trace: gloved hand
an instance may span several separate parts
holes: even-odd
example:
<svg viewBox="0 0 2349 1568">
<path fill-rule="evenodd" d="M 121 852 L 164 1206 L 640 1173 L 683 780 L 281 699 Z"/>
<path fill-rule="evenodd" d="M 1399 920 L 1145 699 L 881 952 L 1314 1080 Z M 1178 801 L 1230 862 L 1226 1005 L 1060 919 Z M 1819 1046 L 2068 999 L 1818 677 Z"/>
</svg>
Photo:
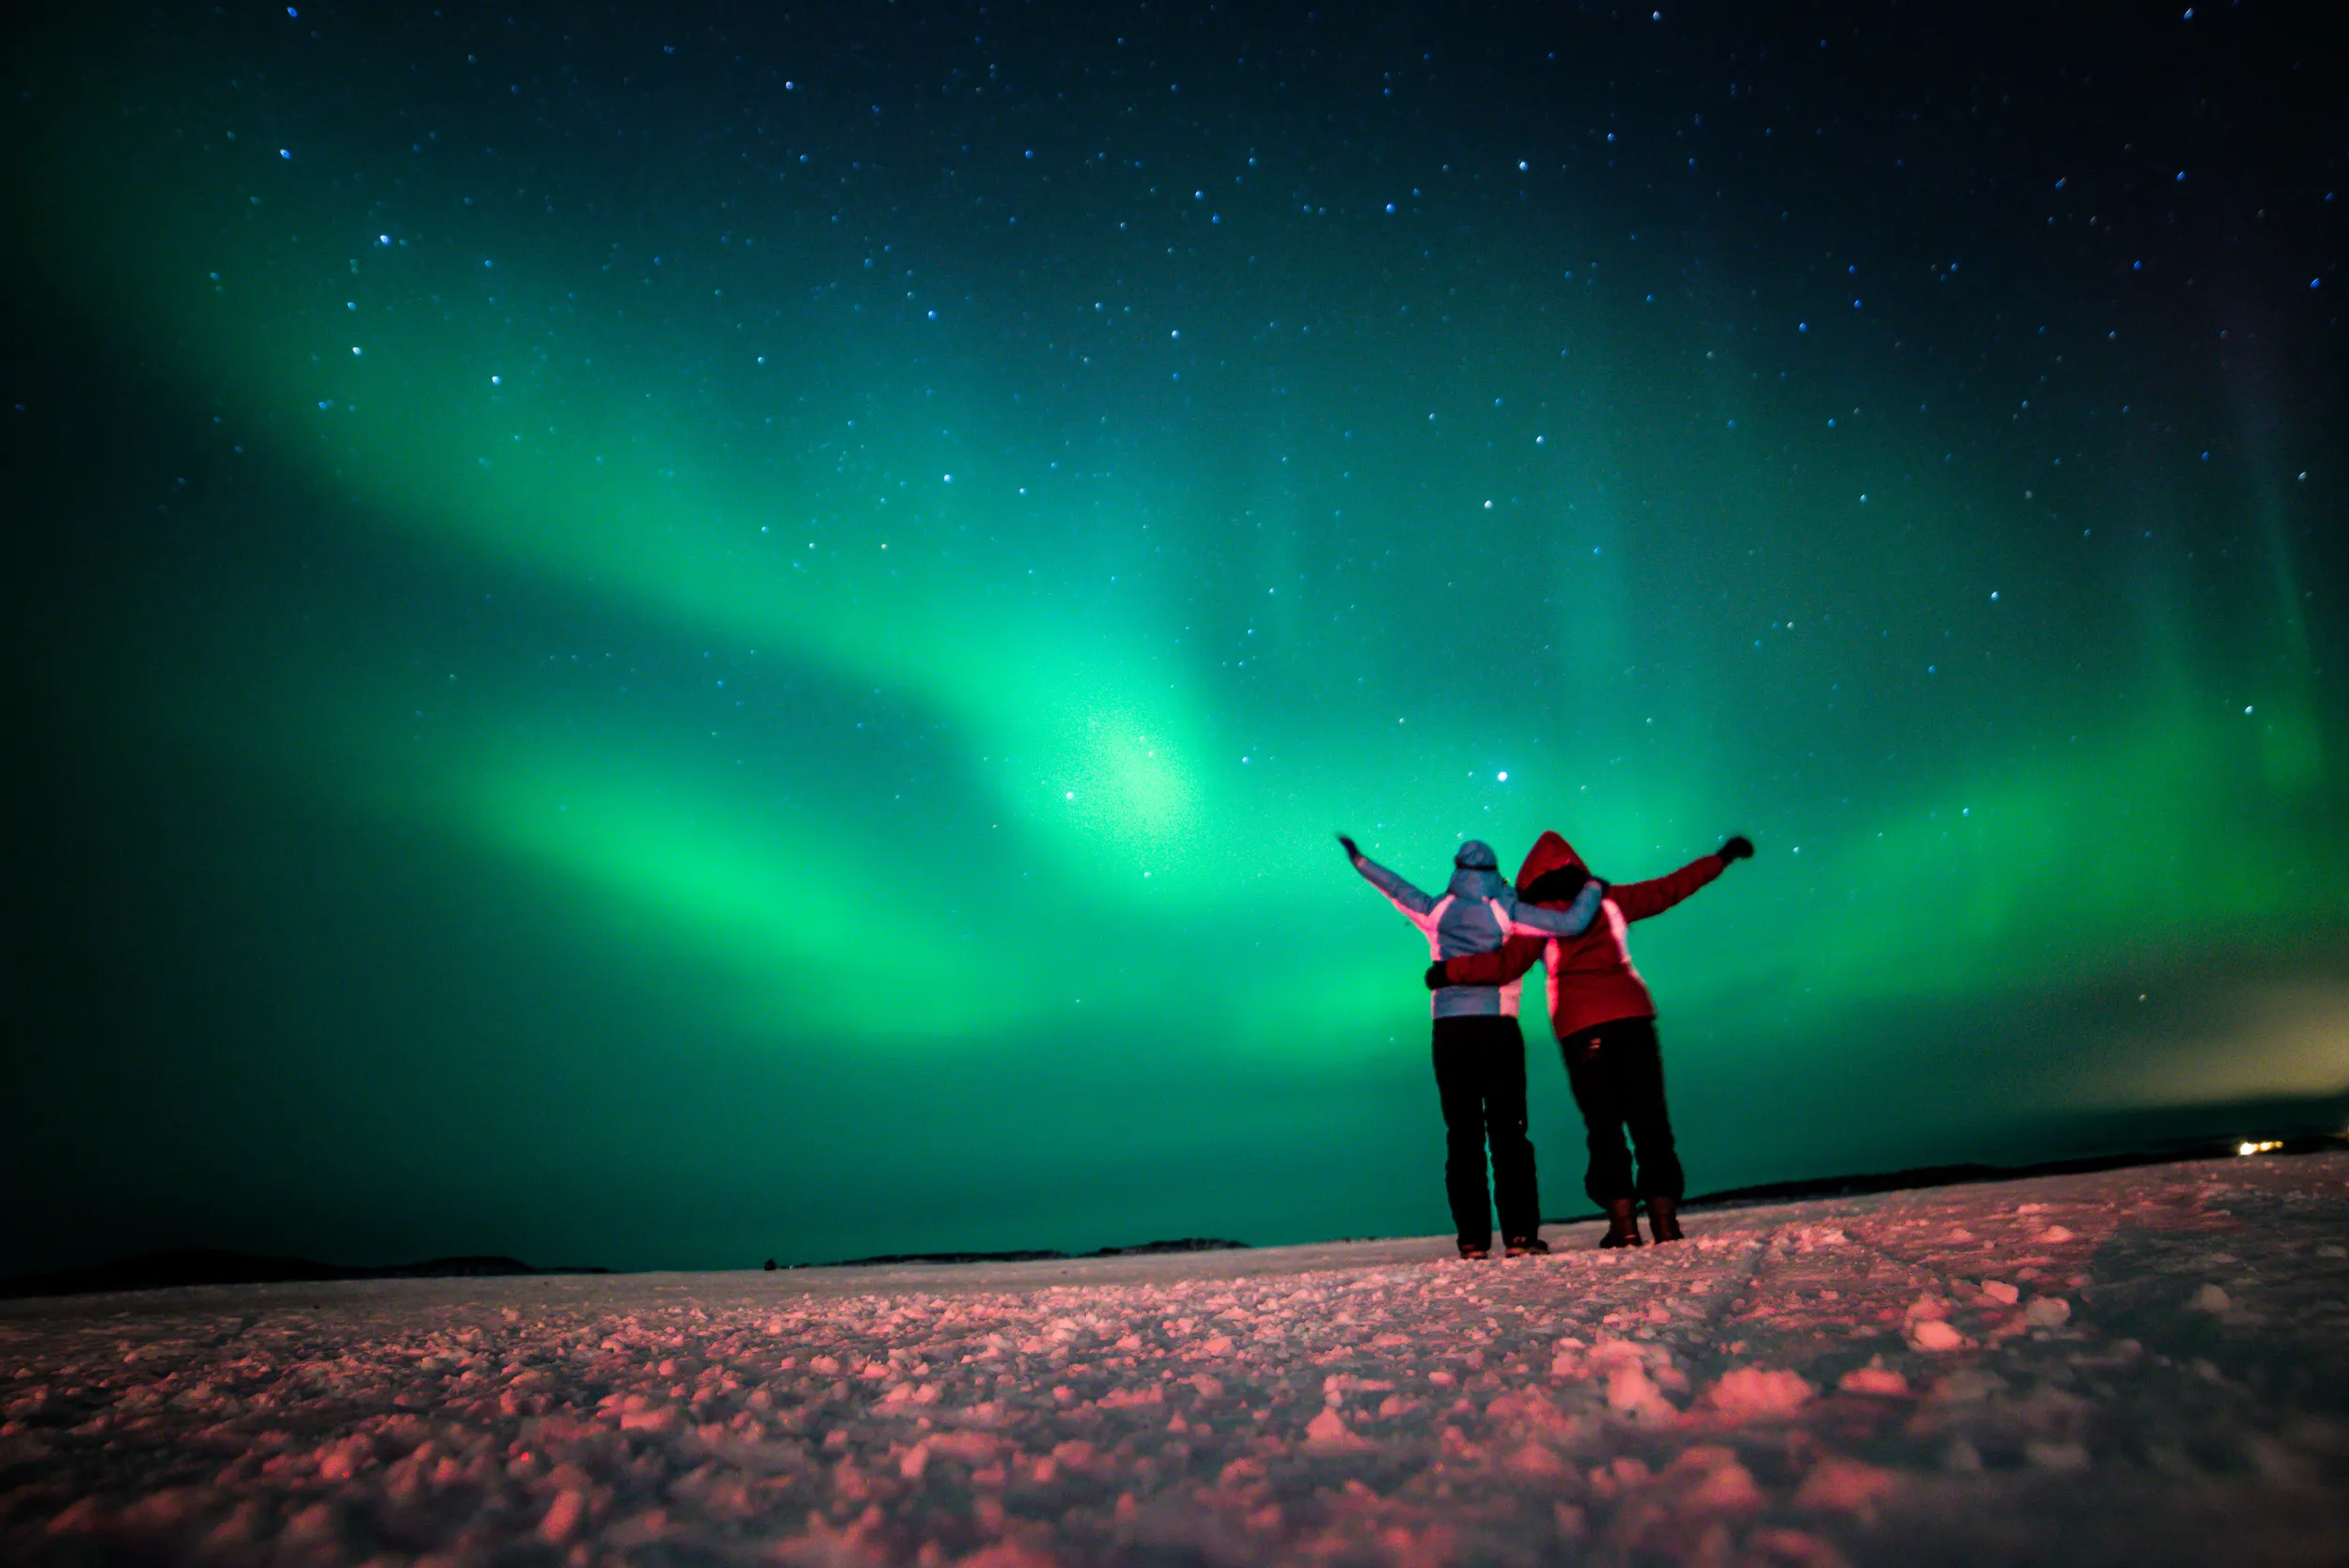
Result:
<svg viewBox="0 0 2349 1568">
<path fill-rule="evenodd" d="M 1357 844 L 1350 836 L 1339 832 L 1336 836 L 1338 841 L 1350 860 L 1360 860 L 1361 852 Z"/>
<path fill-rule="evenodd" d="M 1424 979 L 1426 986 L 1431 990 L 1441 989 L 1451 984 L 1447 977 L 1447 965 L 1445 961 L 1439 960 L 1431 964 L 1425 971 Z"/>
<path fill-rule="evenodd" d="M 1754 852 L 1754 846 L 1745 835 L 1735 835 L 1728 839 L 1717 853 L 1726 862 L 1750 858 Z"/>
</svg>

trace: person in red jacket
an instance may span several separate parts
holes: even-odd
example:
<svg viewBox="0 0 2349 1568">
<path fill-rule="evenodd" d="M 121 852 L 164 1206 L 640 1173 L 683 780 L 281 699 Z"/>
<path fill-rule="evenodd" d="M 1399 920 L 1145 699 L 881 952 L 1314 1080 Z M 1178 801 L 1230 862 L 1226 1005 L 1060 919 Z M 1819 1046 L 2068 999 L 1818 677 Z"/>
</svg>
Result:
<svg viewBox="0 0 2349 1568">
<path fill-rule="evenodd" d="M 1503 985 L 1522 975 L 1538 957 L 1547 960 L 1549 1013 L 1587 1137 L 1586 1192 L 1608 1213 L 1610 1227 L 1599 1245 L 1608 1248 L 1642 1246 L 1635 1214 L 1643 1198 L 1656 1242 L 1682 1239 L 1676 1213 L 1685 1186 L 1668 1114 L 1653 1000 L 1627 950 L 1627 924 L 1660 914 L 1719 877 L 1730 862 L 1754 853 L 1750 840 L 1735 835 L 1719 848 L 1662 877 L 1610 887 L 1596 918 L 1579 938 L 1513 936 L 1497 951 L 1450 958 L 1429 966 L 1428 985 Z M 1524 860 L 1517 884 L 1521 900 L 1546 906 L 1575 897 L 1592 878 L 1581 858 L 1560 834 L 1545 831 Z M 1637 1156 L 1637 1175 L 1623 1133 L 1627 1125 Z"/>
</svg>

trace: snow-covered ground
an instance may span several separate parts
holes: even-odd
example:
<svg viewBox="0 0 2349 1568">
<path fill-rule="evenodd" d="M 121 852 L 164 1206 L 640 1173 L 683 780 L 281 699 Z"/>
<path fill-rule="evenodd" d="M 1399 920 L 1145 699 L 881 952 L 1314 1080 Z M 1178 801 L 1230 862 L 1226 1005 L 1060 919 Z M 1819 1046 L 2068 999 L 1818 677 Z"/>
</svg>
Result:
<svg viewBox="0 0 2349 1568">
<path fill-rule="evenodd" d="M 0 1558 L 24 1562 L 975 1564 L 1491 1562 L 2319 1564 L 2349 1562 L 2349 1155 L 2163 1167 L 1689 1216 L 1688 1243 L 1622 1254 L 1592 1251 L 1595 1226 L 1552 1230 L 1553 1257 L 1462 1265 L 1443 1239 L 1023 1265 L 227 1287 L 0 1304 Z"/>
</svg>

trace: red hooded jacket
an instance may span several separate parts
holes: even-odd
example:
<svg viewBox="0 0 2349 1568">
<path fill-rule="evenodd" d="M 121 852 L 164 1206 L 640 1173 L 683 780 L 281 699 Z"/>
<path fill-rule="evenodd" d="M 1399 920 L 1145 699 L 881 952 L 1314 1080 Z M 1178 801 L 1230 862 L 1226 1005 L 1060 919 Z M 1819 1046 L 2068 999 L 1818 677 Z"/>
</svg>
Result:
<svg viewBox="0 0 2349 1568">
<path fill-rule="evenodd" d="M 1522 975 L 1538 957 L 1547 960 L 1550 1017 L 1559 1039 L 1612 1020 L 1655 1016 L 1653 1000 L 1627 950 L 1627 924 L 1661 913 L 1720 876 L 1728 862 L 1710 853 L 1661 878 L 1612 886 L 1595 919 L 1581 937 L 1541 939 L 1516 935 L 1494 952 L 1450 958 L 1446 965 L 1448 979 L 1455 985 L 1502 985 Z M 1546 873 L 1582 860 L 1560 834 L 1546 831 L 1527 854 L 1516 884 L 1522 891 Z"/>
</svg>

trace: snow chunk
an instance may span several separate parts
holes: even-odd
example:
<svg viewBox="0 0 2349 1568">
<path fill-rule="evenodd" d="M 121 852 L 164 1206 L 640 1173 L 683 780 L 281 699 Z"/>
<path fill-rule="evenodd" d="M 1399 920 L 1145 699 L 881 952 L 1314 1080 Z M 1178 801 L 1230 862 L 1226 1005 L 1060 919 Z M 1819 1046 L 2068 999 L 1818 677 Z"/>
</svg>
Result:
<svg viewBox="0 0 2349 1568">
<path fill-rule="evenodd" d="M 1152 1384 L 1140 1389 L 1124 1388 L 1114 1389 L 1102 1395 L 1097 1403 L 1099 1407 L 1106 1409 L 1162 1405 L 1164 1401 L 1162 1386 Z"/>
<path fill-rule="evenodd" d="M 1931 1352 L 1949 1352 L 1964 1347 L 1968 1342 L 1965 1337 L 1944 1320 L 1937 1318 L 1923 1318 L 1911 1323 L 1908 1331 L 1909 1341 L 1916 1349 Z"/>
<path fill-rule="evenodd" d="M 1837 1384 L 1842 1392 L 1876 1397 L 1907 1397 L 1910 1390 L 1906 1377 L 1900 1373 L 1875 1363 L 1845 1373 Z"/>
<path fill-rule="evenodd" d="M 1353 1433 L 1346 1425 L 1334 1407 L 1326 1406 L 1308 1424 L 1306 1431 L 1309 1448 L 1321 1452 L 1352 1452 L 1369 1449 L 1372 1445 Z"/>
<path fill-rule="evenodd" d="M 1794 1498 L 1797 1508 L 1853 1514 L 1864 1513 L 1898 1487 L 1898 1478 L 1889 1470 L 1832 1453 L 1812 1466 Z"/>
<path fill-rule="evenodd" d="M 657 1405 L 651 1407 L 622 1411 L 619 1423 L 622 1430 L 639 1432 L 653 1436 L 664 1436 L 677 1431 L 683 1422 L 677 1407 L 669 1405 Z"/>
<path fill-rule="evenodd" d="M 1536 1389 L 1528 1389 L 1499 1395 L 1486 1407 L 1486 1417 L 1498 1426 L 1526 1435 L 1558 1436 L 1573 1431 L 1573 1423 L 1551 1400 Z"/>
<path fill-rule="evenodd" d="M 1697 1483 L 1680 1495 L 1681 1507 L 1700 1513 L 1755 1513 L 1767 1505 L 1767 1499 L 1749 1471 L 1731 1450 L 1715 1445 L 1697 1445 L 1682 1452 L 1667 1469 L 1666 1480 L 1693 1476 Z"/>
<path fill-rule="evenodd" d="M 1645 1426 L 1666 1426 L 1677 1420 L 1678 1410 L 1666 1399 L 1647 1368 L 1641 1347 L 1626 1342 L 1603 1342 L 1591 1358 L 1594 1367 L 1605 1366 L 1608 1379 L 1607 1404 L 1612 1411 L 1636 1424 Z"/>
<path fill-rule="evenodd" d="M 567 1489 L 558 1493 L 538 1522 L 536 1532 L 539 1538 L 555 1546 L 568 1541 L 585 1516 L 589 1500 L 585 1493 L 575 1489 Z"/>
<path fill-rule="evenodd" d="M 2189 1304 L 2196 1310 L 2214 1314 L 2223 1314 L 2230 1311 L 2232 1304 L 2227 1292 L 2216 1283 L 2205 1283 L 2199 1290 Z"/>
<path fill-rule="evenodd" d="M 956 1568 L 1061 1568 L 1055 1560 L 1014 1541 L 1005 1540 L 993 1544 L 960 1560 Z"/>
<path fill-rule="evenodd" d="M 2043 1296 L 2034 1298 L 2026 1310 L 2025 1317 L 2032 1327 L 2045 1329 L 2060 1328 L 2068 1321 L 2071 1313 L 2070 1303 L 2062 1297 Z"/>
<path fill-rule="evenodd" d="M 1504 1469 L 1519 1476 L 1539 1480 L 1548 1480 L 1567 1474 L 1569 1467 L 1553 1450 L 1539 1442 L 1528 1441 L 1519 1445 L 1501 1461 Z"/>
<path fill-rule="evenodd" d="M 1733 1421 L 1781 1420 L 1795 1415 L 1816 1393 L 1812 1384 L 1790 1370 L 1740 1367 L 1723 1375 L 1704 1395 L 1704 1402 Z"/>
</svg>

